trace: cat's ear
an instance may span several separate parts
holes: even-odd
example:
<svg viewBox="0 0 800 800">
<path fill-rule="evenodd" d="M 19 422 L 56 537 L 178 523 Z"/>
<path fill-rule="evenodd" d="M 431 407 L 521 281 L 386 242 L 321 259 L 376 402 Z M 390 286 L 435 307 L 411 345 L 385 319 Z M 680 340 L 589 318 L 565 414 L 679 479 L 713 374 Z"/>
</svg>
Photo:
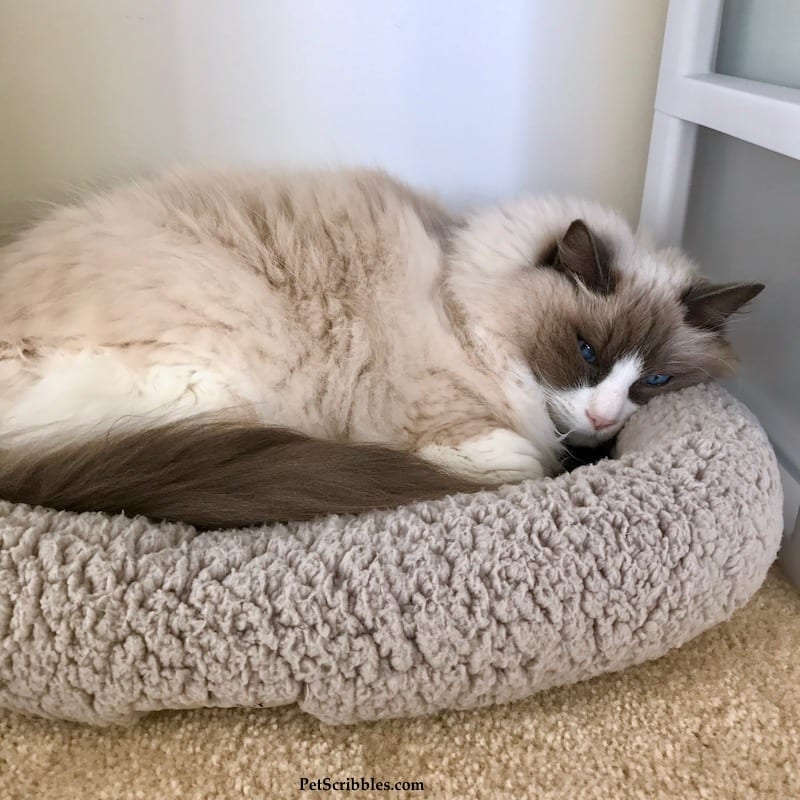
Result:
<svg viewBox="0 0 800 800">
<path fill-rule="evenodd" d="M 762 283 L 745 283 L 713 284 L 702 281 L 694 284 L 682 295 L 682 302 L 686 309 L 686 321 L 693 326 L 713 331 L 721 330 L 727 318 L 753 299 L 766 287 Z"/>
<path fill-rule="evenodd" d="M 569 226 L 566 231 L 549 253 L 547 265 L 563 272 L 570 277 L 579 279 L 587 288 L 602 294 L 613 293 L 615 286 L 615 277 L 610 265 L 610 258 L 608 250 L 604 243 L 595 236 L 583 220 L 577 218 Z"/>
</svg>

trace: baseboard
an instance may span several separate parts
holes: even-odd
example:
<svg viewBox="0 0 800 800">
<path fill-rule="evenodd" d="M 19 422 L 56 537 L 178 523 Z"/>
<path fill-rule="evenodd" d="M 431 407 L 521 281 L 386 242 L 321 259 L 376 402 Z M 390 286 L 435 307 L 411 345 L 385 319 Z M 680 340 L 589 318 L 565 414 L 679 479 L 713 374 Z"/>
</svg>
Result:
<svg viewBox="0 0 800 800">
<path fill-rule="evenodd" d="M 780 562 L 790 580 L 796 588 L 800 591 L 800 510 L 800 483 L 783 466 L 779 464 L 784 492 L 784 537 L 779 557 Z"/>
</svg>

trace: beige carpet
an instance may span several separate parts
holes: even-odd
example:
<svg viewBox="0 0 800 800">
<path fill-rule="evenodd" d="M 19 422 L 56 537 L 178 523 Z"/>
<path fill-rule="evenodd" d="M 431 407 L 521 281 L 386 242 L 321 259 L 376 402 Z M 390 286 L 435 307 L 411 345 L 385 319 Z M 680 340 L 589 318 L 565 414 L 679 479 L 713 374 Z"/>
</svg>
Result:
<svg viewBox="0 0 800 800">
<path fill-rule="evenodd" d="M 71 724 L 35 720 L 0 711 L 0 798 L 34 800 L 148 799 L 345 797 L 600 799 L 633 798 L 800 799 L 800 598 L 775 571 L 753 601 L 731 621 L 659 661 L 615 675 L 541 694 L 521 703 L 474 712 L 446 713 L 433 718 L 365 724 L 349 728 L 329 728 L 293 709 L 204 711 L 154 714 L 131 729 L 94 730 Z M 342 780 L 351 777 L 390 781 L 423 781 L 424 791 L 300 791 L 300 778 Z"/>
</svg>

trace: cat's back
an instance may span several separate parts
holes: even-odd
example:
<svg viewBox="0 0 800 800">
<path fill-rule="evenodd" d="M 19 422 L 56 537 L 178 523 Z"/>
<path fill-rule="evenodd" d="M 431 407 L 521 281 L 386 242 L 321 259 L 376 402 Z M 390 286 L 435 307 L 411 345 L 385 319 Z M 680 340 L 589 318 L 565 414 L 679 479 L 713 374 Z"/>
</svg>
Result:
<svg viewBox="0 0 800 800">
<path fill-rule="evenodd" d="M 379 282 L 400 280 L 403 265 L 409 263 L 409 251 L 428 247 L 449 219 L 443 210 L 382 173 L 360 170 L 277 175 L 263 171 L 217 172 L 181 170 L 158 179 L 130 185 L 95 196 L 80 205 L 61 209 L 0 252 L 0 321 L 6 335 L 35 335 L 35 317 L 46 318 L 65 335 L 85 335 L 88 321 L 116 324 L 133 313 L 144 324 L 149 313 L 161 319 L 165 301 L 180 305 L 186 311 L 213 310 L 216 304 L 240 304 L 243 317 L 260 308 L 275 313 L 301 298 L 322 294 L 357 299 Z"/>
<path fill-rule="evenodd" d="M 93 422 L 174 409 L 210 410 L 251 405 L 261 419 L 319 435 L 356 425 L 362 436 L 385 437 L 385 423 L 377 433 L 348 410 L 352 405 L 349 388 L 373 386 L 368 371 L 386 376 L 390 361 L 400 373 L 441 330 L 440 313 L 431 300 L 442 260 L 441 240 L 450 218 L 434 204 L 380 173 L 359 171 L 280 175 L 257 172 L 182 172 L 152 181 L 123 187 L 60 210 L 0 251 L 0 414 L 14 430 L 64 417 Z M 328 392 L 330 374 L 336 374 L 337 393 Z"/>
</svg>

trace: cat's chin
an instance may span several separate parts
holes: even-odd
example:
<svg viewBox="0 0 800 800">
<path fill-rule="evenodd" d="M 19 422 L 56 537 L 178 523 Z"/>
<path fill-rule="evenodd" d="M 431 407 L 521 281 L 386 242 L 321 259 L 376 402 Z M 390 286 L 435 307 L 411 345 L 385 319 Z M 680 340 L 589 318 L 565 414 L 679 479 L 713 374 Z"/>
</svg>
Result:
<svg viewBox="0 0 800 800">
<path fill-rule="evenodd" d="M 601 445 L 613 437 L 616 432 L 607 435 L 603 434 L 592 433 L 577 431 L 572 431 L 567 434 L 563 440 L 564 444 L 569 447 L 596 447 Z"/>
</svg>

